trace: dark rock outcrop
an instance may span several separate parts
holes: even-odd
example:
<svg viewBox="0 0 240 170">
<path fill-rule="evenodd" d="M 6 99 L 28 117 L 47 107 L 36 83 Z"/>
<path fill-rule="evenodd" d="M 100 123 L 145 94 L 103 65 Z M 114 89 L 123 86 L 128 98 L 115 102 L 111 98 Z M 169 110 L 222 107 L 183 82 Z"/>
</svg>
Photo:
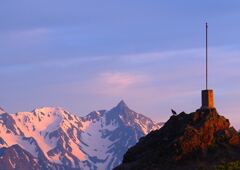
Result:
<svg viewBox="0 0 240 170">
<path fill-rule="evenodd" d="M 0 170 L 12 170 L 16 169 L 23 170 L 40 170 L 41 168 L 41 166 L 35 158 L 28 152 L 24 150 L 18 145 L 14 145 L 8 148 L 0 148 Z"/>
<path fill-rule="evenodd" d="M 209 169 L 219 164 L 233 161 L 240 160 L 240 150 L 239 137 L 238 133 L 234 128 L 230 126 L 229 120 L 218 114 L 215 108 L 213 109 L 200 109 L 195 112 L 188 114 L 183 112 L 170 118 L 160 130 L 153 131 L 146 136 L 140 139 L 136 145 L 128 150 L 124 157 L 122 164 L 114 169 L 143 169 L 182 170 Z"/>
<path fill-rule="evenodd" d="M 38 159 L 35 157 L 30 153 L 19 146 L 19 145 L 15 144 L 17 145 L 13 145 L 7 148 L 5 147 L 0 148 L 0 170 L 63 170 L 67 169 L 62 166 L 57 164 L 54 164 L 46 160 L 45 156 L 42 156 L 45 158 L 40 158 Z M 68 168 L 70 170 L 74 170 L 76 169 Z"/>
</svg>

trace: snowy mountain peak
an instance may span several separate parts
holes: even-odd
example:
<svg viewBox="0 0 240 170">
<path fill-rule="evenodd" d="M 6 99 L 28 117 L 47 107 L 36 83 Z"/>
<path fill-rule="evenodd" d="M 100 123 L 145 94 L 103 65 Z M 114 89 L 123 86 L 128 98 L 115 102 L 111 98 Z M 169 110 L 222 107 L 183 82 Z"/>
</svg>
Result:
<svg viewBox="0 0 240 170">
<path fill-rule="evenodd" d="M 108 111 L 107 115 L 108 114 L 109 117 L 110 115 L 116 118 L 117 117 L 121 116 L 128 117 L 130 115 L 135 114 L 135 112 L 131 110 L 123 100 L 121 100 L 116 106 L 109 111 Z"/>
<path fill-rule="evenodd" d="M 107 116 L 110 117 L 115 118 L 119 118 L 120 116 L 120 118 L 124 117 L 126 119 L 132 119 L 132 118 L 137 116 L 138 114 L 128 107 L 126 103 L 122 100 L 116 105 L 118 106 L 116 106 L 109 111 L 107 112 Z"/>
<path fill-rule="evenodd" d="M 98 111 L 94 111 L 90 113 L 84 118 L 83 119 L 89 120 L 93 120 L 98 119 L 103 116 L 106 111 L 107 110 L 100 110 Z"/>
<path fill-rule="evenodd" d="M 117 105 L 116 107 L 119 108 L 128 108 L 127 104 L 123 101 L 125 100 L 121 100 Z"/>
<path fill-rule="evenodd" d="M 0 114 L 6 113 L 5 112 L 0 106 Z"/>
<path fill-rule="evenodd" d="M 65 112 L 66 111 L 62 108 L 58 107 L 39 107 L 41 108 L 37 108 L 32 111 L 35 113 L 51 113 L 60 114 Z"/>
<path fill-rule="evenodd" d="M 69 120 L 73 120 L 73 117 L 77 117 L 75 115 L 71 114 L 67 111 L 64 109 L 60 107 L 40 107 L 42 108 L 37 108 L 32 111 L 32 112 L 36 117 L 37 115 L 40 119 L 42 118 L 49 117 L 53 117 L 57 118 L 57 117 L 62 119 Z"/>
</svg>

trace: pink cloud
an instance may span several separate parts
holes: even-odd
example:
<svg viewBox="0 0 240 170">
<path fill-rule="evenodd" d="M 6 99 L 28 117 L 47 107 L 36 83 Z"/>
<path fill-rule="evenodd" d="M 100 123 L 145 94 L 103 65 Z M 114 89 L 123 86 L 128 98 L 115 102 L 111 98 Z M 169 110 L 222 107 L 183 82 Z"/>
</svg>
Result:
<svg viewBox="0 0 240 170">
<path fill-rule="evenodd" d="M 127 88 L 129 87 L 145 81 L 146 81 L 146 77 L 142 75 L 128 73 L 114 72 L 107 72 L 105 73 L 101 73 L 98 80 L 105 84 L 106 85 L 113 86 L 121 88 Z"/>
<path fill-rule="evenodd" d="M 91 91 L 97 93 L 97 94 L 114 96 L 118 96 L 129 91 L 130 90 L 147 83 L 151 80 L 150 79 L 147 75 L 133 73 L 121 72 L 103 72 L 105 73 L 100 73 L 95 79 L 90 82 L 92 89 Z"/>
</svg>

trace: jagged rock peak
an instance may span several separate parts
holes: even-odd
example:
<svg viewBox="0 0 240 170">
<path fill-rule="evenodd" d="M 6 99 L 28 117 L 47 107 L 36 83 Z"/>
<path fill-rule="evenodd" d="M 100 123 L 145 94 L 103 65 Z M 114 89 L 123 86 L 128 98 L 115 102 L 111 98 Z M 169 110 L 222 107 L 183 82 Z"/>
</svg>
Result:
<svg viewBox="0 0 240 170">
<path fill-rule="evenodd" d="M 36 115 L 46 116 L 50 114 L 54 115 L 55 116 L 68 117 L 72 115 L 74 114 L 72 114 L 64 109 L 65 108 L 57 107 L 39 107 L 41 108 L 37 108 L 32 111 L 33 114 Z M 23 112 L 18 112 L 21 113 Z"/>
<path fill-rule="evenodd" d="M 207 169 L 221 163 L 227 163 L 234 160 L 240 160 L 240 142 L 238 132 L 232 127 L 230 127 L 230 123 L 228 119 L 218 114 L 217 110 L 215 108 L 211 109 L 200 109 L 195 112 L 188 114 L 183 112 L 177 115 L 171 116 L 169 120 L 165 123 L 163 127 L 158 130 L 150 132 L 147 136 L 141 138 L 137 144 L 128 150 L 126 154 L 124 155 L 123 164 L 115 169 L 161 169 L 170 170 L 174 169 L 179 170 L 195 170 L 200 168 L 200 166 Z"/>
<path fill-rule="evenodd" d="M 100 110 L 98 111 L 94 111 L 90 113 L 85 117 L 83 117 L 84 121 L 85 119 L 88 120 L 92 120 L 97 119 L 103 116 L 106 111 L 107 110 Z"/>
<path fill-rule="evenodd" d="M 116 107 L 119 108 L 128 108 L 127 104 L 123 101 L 125 100 L 121 100 L 117 105 Z"/>
<path fill-rule="evenodd" d="M 136 116 L 137 114 L 137 113 L 130 109 L 122 99 L 116 106 L 109 110 L 106 114 L 108 117 L 111 116 L 116 117 L 114 118 L 121 116 L 127 117 L 132 116 Z"/>
<path fill-rule="evenodd" d="M 122 116 L 126 118 L 124 119 L 131 119 L 137 116 L 138 114 L 139 116 L 139 114 L 135 112 L 127 106 L 127 105 L 122 99 L 118 104 L 106 113 L 108 117 L 109 116 L 117 117 L 121 116 L 120 117 Z"/>
<path fill-rule="evenodd" d="M 5 113 L 4 108 L 3 110 L 0 106 L 0 114 L 1 114 Z"/>
</svg>

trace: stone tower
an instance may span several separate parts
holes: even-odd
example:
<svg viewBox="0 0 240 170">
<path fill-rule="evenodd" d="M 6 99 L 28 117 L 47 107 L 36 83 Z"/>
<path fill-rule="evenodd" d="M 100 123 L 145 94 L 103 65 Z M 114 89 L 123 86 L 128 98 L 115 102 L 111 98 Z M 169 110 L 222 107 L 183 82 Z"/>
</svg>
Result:
<svg viewBox="0 0 240 170">
<path fill-rule="evenodd" d="M 206 90 L 202 90 L 202 108 L 214 108 L 214 97 L 213 90 L 208 90 L 207 88 Z"/>
</svg>

